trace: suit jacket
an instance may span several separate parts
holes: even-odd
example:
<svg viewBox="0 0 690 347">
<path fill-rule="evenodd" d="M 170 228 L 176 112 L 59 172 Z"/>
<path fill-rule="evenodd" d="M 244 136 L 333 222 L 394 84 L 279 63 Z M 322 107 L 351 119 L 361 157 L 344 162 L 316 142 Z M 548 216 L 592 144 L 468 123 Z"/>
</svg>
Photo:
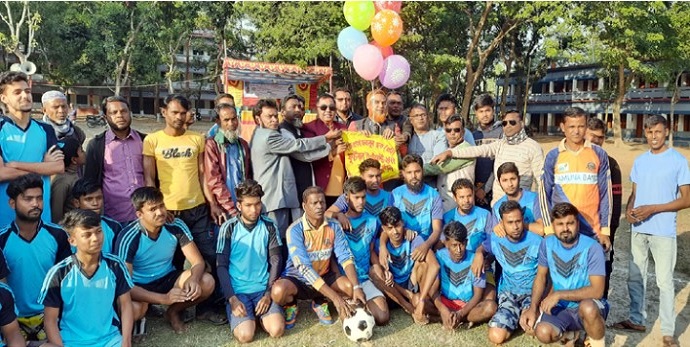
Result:
<svg viewBox="0 0 690 347">
<path fill-rule="evenodd" d="M 329 155 L 330 148 L 324 136 L 307 139 L 293 139 L 285 137 L 277 130 L 257 127 L 250 146 L 254 178 L 262 187 L 264 191 L 263 202 L 266 208 L 266 213 L 284 208 L 300 208 L 295 179 L 289 156 L 306 162 L 311 162 Z"/>
<path fill-rule="evenodd" d="M 313 164 L 313 168 L 316 185 L 325 190 L 328 184 L 331 174 L 333 165 L 333 161 L 330 161 L 328 157 L 317 160 Z M 305 138 L 311 138 L 325 134 L 330 130 L 326 124 L 320 119 L 316 119 L 315 121 L 304 124 L 302 131 Z M 345 131 L 346 129 L 345 125 L 335 122 L 333 124 L 334 128 Z M 344 159 L 344 155 L 340 155 L 339 158 L 345 168 Z"/>
<path fill-rule="evenodd" d="M 304 162 L 290 156 L 290 160 L 295 178 L 297 190 L 297 195 L 300 207 L 302 203 L 302 193 L 309 187 L 314 185 L 312 163 L 308 162 Z M 281 133 L 284 136 L 288 138 L 300 139 L 304 137 L 301 131 L 293 125 L 284 120 L 279 126 Z"/>
</svg>

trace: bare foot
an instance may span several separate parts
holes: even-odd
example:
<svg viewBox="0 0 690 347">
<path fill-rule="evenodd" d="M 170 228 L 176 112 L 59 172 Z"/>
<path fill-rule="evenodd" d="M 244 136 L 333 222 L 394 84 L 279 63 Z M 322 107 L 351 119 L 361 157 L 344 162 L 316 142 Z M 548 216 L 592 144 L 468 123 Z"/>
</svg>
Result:
<svg viewBox="0 0 690 347">
<path fill-rule="evenodd" d="M 429 323 L 429 321 L 428 317 L 425 313 L 425 300 L 419 300 L 419 302 L 415 309 L 414 313 L 412 315 L 413 319 L 417 324 L 421 325 L 425 325 Z"/>
<path fill-rule="evenodd" d="M 182 334 L 188 331 L 188 327 L 180 317 L 180 312 L 173 312 L 169 309 L 165 311 L 164 317 L 170 324 L 176 334 Z"/>
<path fill-rule="evenodd" d="M 441 311 L 441 317 L 443 324 L 443 328 L 446 330 L 453 330 L 457 324 L 457 319 L 455 315 L 453 313 L 445 311 Z"/>
</svg>

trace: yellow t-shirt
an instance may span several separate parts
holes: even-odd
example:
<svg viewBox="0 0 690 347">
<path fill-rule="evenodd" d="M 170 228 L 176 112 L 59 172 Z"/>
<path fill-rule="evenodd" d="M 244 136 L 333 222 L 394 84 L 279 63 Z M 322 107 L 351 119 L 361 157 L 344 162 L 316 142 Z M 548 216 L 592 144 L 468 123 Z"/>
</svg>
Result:
<svg viewBox="0 0 690 347">
<path fill-rule="evenodd" d="M 143 155 L 155 158 L 160 188 L 164 196 L 164 202 L 168 210 L 186 210 L 204 204 L 205 200 L 199 178 L 198 163 L 199 157 L 204 153 L 204 139 L 201 134 L 191 131 L 187 131 L 181 136 L 170 136 L 161 131 L 146 136 L 143 142 Z"/>
</svg>

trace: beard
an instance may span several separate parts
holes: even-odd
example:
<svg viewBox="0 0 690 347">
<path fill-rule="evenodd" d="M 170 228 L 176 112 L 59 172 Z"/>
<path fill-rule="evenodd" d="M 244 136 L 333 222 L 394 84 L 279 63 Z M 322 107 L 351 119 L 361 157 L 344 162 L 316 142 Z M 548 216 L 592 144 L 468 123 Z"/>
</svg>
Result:
<svg viewBox="0 0 690 347">
<path fill-rule="evenodd" d="M 42 209 L 36 208 L 31 210 L 30 210 L 25 214 L 19 211 L 20 210 L 15 210 L 17 219 L 24 222 L 36 222 L 40 220 L 41 219 Z M 29 215 L 30 213 L 36 211 L 38 212 L 36 216 Z"/>
<path fill-rule="evenodd" d="M 386 114 L 384 113 L 374 113 L 376 112 L 372 113 L 373 119 L 376 123 L 381 124 L 386 120 Z"/>
<path fill-rule="evenodd" d="M 574 232 L 569 232 L 565 235 L 560 233 L 557 235 L 557 237 L 562 243 L 569 244 L 573 244 L 577 238 L 577 234 Z"/>
<path fill-rule="evenodd" d="M 424 182 L 420 181 L 416 183 L 410 183 L 406 182 L 406 185 L 409 190 L 415 193 L 420 193 L 423 187 L 423 183 Z"/>
<path fill-rule="evenodd" d="M 227 141 L 231 143 L 235 143 L 238 141 L 239 137 L 239 135 L 237 131 L 235 130 L 223 130 L 223 135 Z"/>
<path fill-rule="evenodd" d="M 304 124 L 301 118 L 296 118 L 292 121 L 292 125 L 297 128 L 302 128 Z"/>
</svg>

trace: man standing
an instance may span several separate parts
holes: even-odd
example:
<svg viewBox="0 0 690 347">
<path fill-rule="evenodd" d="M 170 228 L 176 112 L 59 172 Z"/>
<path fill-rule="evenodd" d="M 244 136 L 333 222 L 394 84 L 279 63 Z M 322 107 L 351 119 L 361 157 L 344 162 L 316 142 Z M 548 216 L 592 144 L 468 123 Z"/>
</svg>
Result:
<svg viewBox="0 0 690 347">
<path fill-rule="evenodd" d="M 503 129 L 500 122 L 495 122 L 494 115 L 495 101 L 489 94 L 482 94 L 475 99 L 474 108 L 477 121 L 477 127 L 473 132 L 476 145 L 489 144 L 503 138 Z M 475 171 L 475 178 L 474 182 L 477 188 L 476 193 L 476 202 L 479 207 L 490 209 L 490 204 L 492 200 L 492 187 L 494 180 L 493 174 L 494 162 L 493 158 L 481 157 L 477 159 Z"/>
<path fill-rule="evenodd" d="M 611 176 L 612 203 L 610 229 L 610 237 L 611 245 L 613 245 L 616 231 L 619 226 L 622 206 L 622 192 L 623 194 L 621 169 L 616 160 L 607 154 Z M 586 134 L 586 139 L 602 148 L 606 137 L 606 127 L 604 121 L 593 117 L 588 120 Z M 614 250 L 612 247 L 606 260 L 606 281 L 605 285 L 604 298 L 608 297 L 609 286 L 610 282 L 610 276 L 614 259 Z"/>
<path fill-rule="evenodd" d="M 204 167 L 206 184 L 212 192 L 214 202 L 223 212 L 215 222 L 220 225 L 229 217 L 235 217 L 238 213 L 236 206 L 238 200 L 235 194 L 235 187 L 243 181 L 252 177 L 249 143 L 239 137 L 238 128 L 239 124 L 237 113 L 234 106 L 227 104 L 219 104 L 215 108 L 219 124 L 219 129 L 214 137 L 205 139 Z"/>
<path fill-rule="evenodd" d="M 382 89 L 377 89 L 367 93 L 367 103 L 368 117 L 351 123 L 348 127 L 348 130 L 353 131 L 361 131 L 368 134 L 376 135 L 380 135 L 387 139 L 391 139 L 400 134 L 401 130 L 396 123 L 388 119 L 387 118 L 386 94 Z"/>
<path fill-rule="evenodd" d="M 677 227 L 676 222 L 677 212 L 690 206 L 690 172 L 687 159 L 681 154 L 666 145 L 665 140 L 669 133 L 666 120 L 663 116 L 650 115 L 644 121 L 645 137 L 651 150 L 641 155 L 635 160 L 631 172 L 632 192 L 627 204 L 626 218 L 632 226 L 631 241 L 631 252 L 632 256 L 628 277 L 628 286 L 630 298 L 630 314 L 628 320 L 615 324 L 614 328 L 645 332 L 646 306 L 645 298 L 646 292 L 648 257 L 650 250 L 654 260 L 656 280 L 660 291 L 659 302 L 659 313 L 664 346 L 679 346 L 675 340 L 674 287 L 673 272 L 675 267 L 677 254 Z"/>
<path fill-rule="evenodd" d="M 345 125 L 347 128 L 353 122 L 363 119 L 362 116 L 352 111 L 351 107 L 352 103 L 351 95 L 350 91 L 344 88 L 337 88 L 334 93 L 337 111 L 336 120 L 338 122 Z"/>
<path fill-rule="evenodd" d="M 147 135 L 131 128 L 132 121 L 129 104 L 122 96 L 111 96 L 102 101 L 101 108 L 109 127 L 106 131 L 95 136 L 89 143 L 87 147 L 86 162 L 84 172 L 84 178 L 97 182 L 102 187 L 103 193 L 104 214 L 120 223 L 124 224 L 137 219 L 135 211 L 130 199 L 131 194 L 138 188 L 144 186 L 143 147 L 143 140 Z"/>
<path fill-rule="evenodd" d="M 228 104 L 235 108 L 235 104 L 234 97 L 230 94 L 222 93 L 218 94 L 214 100 L 214 105 L 216 106 L 222 104 Z M 215 123 L 209 130 L 206 134 L 206 138 L 213 138 L 216 134 L 219 128 L 219 122 L 217 112 L 214 118 Z"/>
<path fill-rule="evenodd" d="M 160 183 L 160 189 L 164 197 L 168 223 L 177 217 L 184 222 L 191 232 L 194 241 L 204 259 L 212 269 L 211 273 L 215 276 L 216 257 L 214 236 L 212 232 L 212 220 L 217 221 L 221 218 L 222 212 L 204 179 L 204 137 L 199 133 L 185 130 L 184 126 L 189 105 L 189 101 L 183 95 L 173 94 L 165 98 L 161 109 L 166 124 L 164 129 L 151 134 L 146 137 L 143 144 L 144 166 L 144 175 L 147 187 L 156 187 L 156 176 Z M 198 306 L 197 317 L 207 318 L 216 324 L 225 323 L 225 317 L 211 312 L 210 300 Z M 210 217 L 209 210 L 206 201 L 210 202 Z"/>
<path fill-rule="evenodd" d="M 299 210 L 299 203 L 293 170 L 288 156 L 307 162 L 311 162 L 329 155 L 331 146 L 327 143 L 341 137 L 341 131 L 330 131 L 325 135 L 307 139 L 292 139 L 285 137 L 279 132 L 278 111 L 275 101 L 267 99 L 261 99 L 254 108 L 254 117 L 259 125 L 254 134 L 251 147 L 252 166 L 255 179 L 264 189 L 265 195 L 264 203 L 266 211 L 271 219 L 275 221 L 280 232 L 281 239 L 285 241 L 285 233 L 291 222 L 299 219 L 299 215 L 292 214 Z"/>
<path fill-rule="evenodd" d="M 43 123 L 31 119 L 32 103 L 32 97 L 27 76 L 20 72 L 5 72 L 0 75 L 0 101 L 6 106 L 6 115 L 0 116 L 0 225 L 5 226 L 15 219 L 15 211 L 6 203 L 9 199 L 6 191 L 10 181 L 26 174 L 33 173 L 40 174 L 43 181 L 43 197 L 47 203 L 43 207 L 42 219 L 47 221 L 51 220 L 50 197 L 50 176 L 64 172 L 63 154 L 57 147 L 57 141 L 53 128 Z"/>
<path fill-rule="evenodd" d="M 280 132 L 285 137 L 292 139 L 300 139 L 304 137 L 302 131 L 303 123 L 303 119 L 305 112 L 304 98 L 295 94 L 286 96 L 283 100 L 282 107 L 283 120 L 279 126 Z M 297 191 L 297 195 L 300 207 L 302 203 L 302 192 L 309 187 L 314 185 L 314 179 L 312 163 L 299 160 L 293 157 L 289 157 L 294 175 Z M 302 213 L 301 208 L 297 208 L 297 215 Z"/>
<path fill-rule="evenodd" d="M 79 141 L 80 145 L 84 143 L 86 136 L 83 130 L 74 124 L 68 118 L 68 114 L 69 108 L 66 97 L 62 92 L 56 91 L 49 91 L 44 93 L 41 100 L 43 108 L 43 122 L 49 125 L 54 129 L 56 138 L 60 140 L 66 137 L 72 137 Z"/>
<path fill-rule="evenodd" d="M 565 110 L 560 127 L 565 136 L 557 148 L 552 149 L 546 156 L 543 168 L 542 185 L 540 191 L 540 202 L 542 211 L 551 211 L 552 206 L 558 203 L 567 202 L 576 206 L 580 212 L 579 216 L 581 232 L 585 235 L 597 238 L 606 251 L 610 251 L 612 245 L 609 237 L 610 233 L 611 205 L 611 181 L 609 167 L 608 156 L 602 148 L 591 143 L 584 138 L 587 125 L 587 115 L 583 109 L 576 107 L 570 107 Z M 544 217 L 545 235 L 553 232 L 549 215 L 545 213 Z"/>
<path fill-rule="evenodd" d="M 521 173 L 520 187 L 529 190 L 534 190 L 531 185 L 538 182 L 544 165 L 543 152 L 540 145 L 534 140 L 528 137 L 525 131 L 522 116 L 518 111 L 510 110 L 503 115 L 502 123 L 505 137 L 492 143 L 479 146 L 474 146 L 449 150 L 434 158 L 431 163 L 440 163 L 450 158 L 470 158 L 487 157 L 494 158 L 494 181 L 492 185 L 492 204 L 505 194 L 497 181 L 495 172 L 500 165 L 506 162 L 514 162 Z"/>
<path fill-rule="evenodd" d="M 457 99 L 451 94 L 446 93 L 439 96 L 436 101 L 434 110 L 437 114 L 437 125 L 439 128 L 443 126 L 449 117 L 457 113 L 457 108 L 458 106 Z M 474 138 L 471 132 L 466 128 L 464 130 L 464 139 L 472 145 L 475 146 Z"/>
<path fill-rule="evenodd" d="M 444 211 L 449 211 L 457 206 L 452 189 L 453 183 L 460 179 L 466 179 L 474 183 L 475 175 L 475 159 L 466 159 L 454 158 L 438 165 L 433 165 L 429 164 L 425 165 L 425 174 L 437 174 L 436 187 L 442 199 Z M 471 146 L 468 141 L 464 141 L 464 122 L 461 116 L 457 115 L 453 115 L 446 120 L 444 128 L 447 148 L 463 148 Z"/>
<path fill-rule="evenodd" d="M 415 104 L 410 108 L 409 115 L 410 122 L 413 126 L 414 132 L 409 142 L 408 149 L 408 154 L 415 154 L 420 156 L 424 163 L 429 163 L 432 158 L 446 150 L 447 148 L 443 132 L 430 129 L 430 124 L 426 107 L 420 104 Z"/>
</svg>

